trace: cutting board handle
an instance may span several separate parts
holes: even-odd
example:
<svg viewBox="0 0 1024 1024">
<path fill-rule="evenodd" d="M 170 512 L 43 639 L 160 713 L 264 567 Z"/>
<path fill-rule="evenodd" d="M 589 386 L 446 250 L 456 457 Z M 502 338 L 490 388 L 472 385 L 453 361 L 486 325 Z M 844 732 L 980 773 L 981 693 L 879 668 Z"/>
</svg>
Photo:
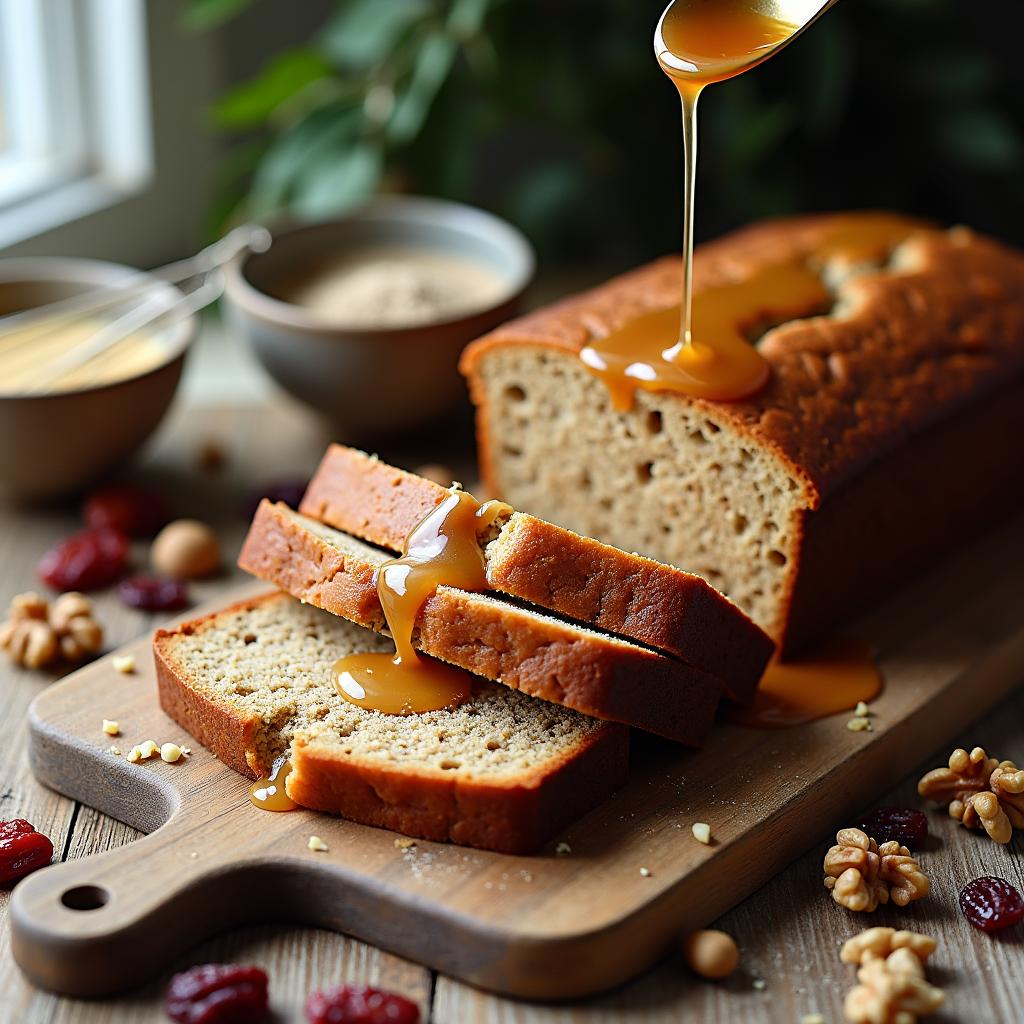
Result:
<svg viewBox="0 0 1024 1024">
<path fill-rule="evenodd" d="M 184 815 L 176 814 L 157 831 L 121 848 L 51 866 L 26 878 L 15 887 L 11 902 L 12 951 L 20 967 L 34 984 L 47 990 L 80 996 L 98 996 L 125 987 L 126 980 L 139 984 L 209 932 L 244 921 L 247 915 L 230 901 L 238 894 L 238 875 L 246 869 L 237 852 L 222 842 L 204 843 L 204 834 L 222 833 L 227 824 L 222 816 L 187 825 Z"/>
</svg>

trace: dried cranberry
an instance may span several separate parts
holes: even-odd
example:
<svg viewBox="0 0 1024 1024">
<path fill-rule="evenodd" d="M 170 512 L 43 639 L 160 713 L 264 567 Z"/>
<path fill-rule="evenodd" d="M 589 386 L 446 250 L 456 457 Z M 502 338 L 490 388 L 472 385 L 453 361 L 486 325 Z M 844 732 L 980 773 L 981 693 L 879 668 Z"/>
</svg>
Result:
<svg viewBox="0 0 1024 1024">
<path fill-rule="evenodd" d="M 119 584 L 118 593 L 122 601 L 128 606 L 149 611 L 168 611 L 177 610 L 187 607 L 190 603 L 187 585 L 180 580 L 142 575 L 137 575 L 124 580 Z"/>
<path fill-rule="evenodd" d="M 143 489 L 130 484 L 108 486 L 94 492 L 87 498 L 83 508 L 83 516 L 87 526 L 94 529 L 105 527 L 112 528 L 130 537 L 145 537 L 154 535 L 169 519 L 169 509 L 167 501 L 160 493 Z"/>
<path fill-rule="evenodd" d="M 274 482 L 252 492 L 246 507 L 246 514 L 249 519 L 253 518 L 263 497 L 273 502 L 282 502 L 293 509 L 298 509 L 308 485 L 308 480 L 293 479 Z"/>
<path fill-rule="evenodd" d="M 37 832 L 29 822 L 23 819 L 15 819 L 10 821 L 0 821 L 0 884 L 9 884 L 50 863 L 53 855 L 53 846 L 49 838 Z"/>
<path fill-rule="evenodd" d="M 308 1024 L 418 1024 L 420 1017 L 419 1009 L 413 1002 L 399 995 L 364 986 L 341 986 L 331 990 L 313 992 L 307 999 L 305 1011 Z"/>
<path fill-rule="evenodd" d="M 877 809 L 867 814 L 858 826 L 879 844 L 893 840 L 912 850 L 923 848 L 928 836 L 927 819 L 925 814 L 919 810 L 889 806 Z"/>
<path fill-rule="evenodd" d="M 43 555 L 37 566 L 37 573 L 44 582 L 54 589 L 62 592 L 71 590 L 84 591 L 94 590 L 110 585 L 122 575 L 127 565 L 128 544 L 124 535 L 115 530 L 105 527 L 83 531 L 61 541 Z"/>
<path fill-rule="evenodd" d="M 968 883 L 960 893 L 959 902 L 963 914 L 972 925 L 986 932 L 1001 930 L 1017 923 L 1024 917 L 1024 900 L 1016 889 L 1004 879 L 992 876 L 982 876 Z"/>
<path fill-rule="evenodd" d="M 268 1014 L 268 977 L 261 968 L 226 964 L 209 964 L 194 967 L 172 977 L 165 995 L 165 1008 L 169 1017 L 180 1024 L 252 1024 Z"/>
</svg>

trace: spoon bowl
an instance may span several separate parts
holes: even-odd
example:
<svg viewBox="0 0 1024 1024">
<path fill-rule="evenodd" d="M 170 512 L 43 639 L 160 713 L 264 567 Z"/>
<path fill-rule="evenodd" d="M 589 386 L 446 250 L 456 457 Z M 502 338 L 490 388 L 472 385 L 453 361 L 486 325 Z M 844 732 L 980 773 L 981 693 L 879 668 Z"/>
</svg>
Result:
<svg viewBox="0 0 1024 1024">
<path fill-rule="evenodd" d="M 764 61 L 801 34 L 837 0 L 673 0 L 663 12 L 657 24 L 654 39 L 655 54 L 664 71 L 679 84 L 686 82 L 698 87 L 735 76 Z"/>
</svg>

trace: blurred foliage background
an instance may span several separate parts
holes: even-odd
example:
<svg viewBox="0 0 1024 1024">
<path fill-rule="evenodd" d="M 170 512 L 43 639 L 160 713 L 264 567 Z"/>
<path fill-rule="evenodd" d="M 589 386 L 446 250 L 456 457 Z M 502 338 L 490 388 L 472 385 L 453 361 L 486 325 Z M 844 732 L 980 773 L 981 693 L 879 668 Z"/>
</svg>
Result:
<svg viewBox="0 0 1024 1024">
<path fill-rule="evenodd" d="M 664 0 L 342 0 L 306 45 L 277 53 L 255 77 L 229 91 L 211 112 L 213 126 L 232 140 L 212 227 L 286 210 L 303 217 L 321 217 L 350 208 L 378 190 L 403 190 L 460 199 L 488 207 L 523 227 L 548 262 L 585 261 L 624 265 L 679 247 L 681 167 L 678 99 L 653 58 L 651 39 Z M 1019 41 L 1024 25 L 1024 0 L 843 0 L 788 50 L 750 74 L 707 89 L 702 99 L 697 237 L 708 237 L 758 217 L 819 209 L 889 207 L 970 225 L 1013 241 L 1024 242 L 1024 76 Z M 197 32 L 224 25 L 258 0 L 188 0 L 186 23 Z"/>
</svg>

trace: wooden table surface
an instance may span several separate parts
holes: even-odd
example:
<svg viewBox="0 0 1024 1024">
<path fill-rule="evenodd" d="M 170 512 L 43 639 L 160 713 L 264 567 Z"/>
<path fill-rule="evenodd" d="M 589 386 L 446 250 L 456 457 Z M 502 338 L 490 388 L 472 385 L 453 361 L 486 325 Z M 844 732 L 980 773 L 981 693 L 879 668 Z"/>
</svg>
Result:
<svg viewBox="0 0 1024 1024">
<path fill-rule="evenodd" d="M 854 983 L 853 969 L 837 959 L 841 942 L 864 927 L 885 923 L 931 933 L 940 941 L 929 976 L 947 992 L 946 1010 L 934 1020 L 985 1022 L 1020 1021 L 1024 969 L 1024 929 L 993 939 L 967 926 L 957 907 L 957 892 L 967 880 L 982 874 L 998 874 L 1024 890 L 1020 836 L 1006 848 L 960 828 L 940 812 L 929 812 L 931 839 L 920 859 L 934 886 L 929 898 L 903 911 L 885 908 L 873 915 L 852 915 L 833 904 L 821 884 L 821 860 L 836 822 L 821 822 L 821 844 L 716 923 L 735 937 L 743 954 L 742 969 L 725 983 L 711 984 L 689 975 L 675 954 L 635 983 L 606 996 L 575 1005 L 539 1006 L 495 997 L 338 934 L 289 926 L 269 925 L 232 931 L 193 949 L 183 962 L 167 965 L 167 976 L 192 962 L 231 961 L 261 964 L 270 974 L 274 1021 L 301 1021 L 304 996 L 312 989 L 347 982 L 369 983 L 400 992 L 420 1003 L 424 1019 L 444 1024 L 569 1024 L 576 1022 L 760 1021 L 793 1024 L 816 1012 L 828 1022 L 841 1022 L 843 993 Z M 329 431 L 287 402 L 272 405 L 177 409 L 131 477 L 163 488 L 171 496 L 176 514 L 200 516 L 218 527 L 228 558 L 233 557 L 246 527 L 245 495 L 263 481 L 309 474 L 329 439 Z M 54 677 L 22 670 L 0 658 L 0 818 L 25 817 L 54 840 L 57 859 L 74 858 L 130 842 L 138 835 L 132 829 L 42 788 L 32 777 L 25 756 L 25 713 L 30 702 Z M 166 977 L 118 1000 L 90 1003 L 62 999 L 32 988 L 23 980 L 11 956 L 5 918 L 8 893 L 0 889 L 0 1022 L 145 1022 L 165 1020 L 160 1005 Z M 37 585 L 32 569 L 41 551 L 77 526 L 77 509 L 18 510 L 0 505 L 0 602 Z M 978 724 L 965 722 L 961 745 L 982 745 L 997 756 L 1024 761 L 1024 695 L 1019 694 Z M 157 618 L 123 607 L 112 593 L 95 598 L 110 649 L 150 630 Z M 919 806 L 914 777 L 892 780 L 893 789 L 877 802 Z M 193 588 L 196 602 L 210 600 L 242 576 L 235 570 Z M 227 464 L 217 473 L 199 470 L 197 452 L 213 441 L 227 454 Z M 460 420 L 446 433 L 452 451 L 467 445 L 468 426 Z M 437 451 L 385 453 L 436 462 Z M 941 764 L 950 751 L 941 750 L 922 768 Z"/>
</svg>

